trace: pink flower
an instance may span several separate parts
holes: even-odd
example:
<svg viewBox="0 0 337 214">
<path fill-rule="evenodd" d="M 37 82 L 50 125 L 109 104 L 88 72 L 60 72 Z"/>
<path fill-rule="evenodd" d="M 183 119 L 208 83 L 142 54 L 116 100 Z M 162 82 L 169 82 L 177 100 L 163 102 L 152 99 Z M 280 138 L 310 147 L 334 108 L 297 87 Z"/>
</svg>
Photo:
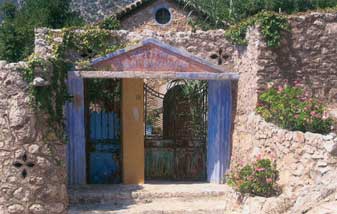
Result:
<svg viewBox="0 0 337 214">
<path fill-rule="evenodd" d="M 299 117 L 298 113 L 297 115 L 296 113 L 294 116 L 295 119 L 298 119 Z"/>
<path fill-rule="evenodd" d="M 255 170 L 258 172 L 264 171 L 266 169 L 264 168 L 256 168 Z"/>
<path fill-rule="evenodd" d="M 329 117 L 329 116 L 328 112 L 324 111 L 323 114 L 322 118 L 323 120 L 327 120 Z"/>
<path fill-rule="evenodd" d="M 271 178 L 267 178 L 266 181 L 268 184 L 273 182 L 273 179 Z"/>
<path fill-rule="evenodd" d="M 295 80 L 294 83 L 295 86 L 300 86 L 301 83 L 300 80 Z"/>
<path fill-rule="evenodd" d="M 282 92 L 284 90 L 283 86 L 278 86 L 278 92 Z"/>
<path fill-rule="evenodd" d="M 261 160 L 262 159 L 262 155 L 260 154 L 259 153 L 256 157 L 257 160 Z"/>
<path fill-rule="evenodd" d="M 311 116 L 315 116 L 316 114 L 316 112 L 315 111 L 311 111 L 310 114 Z"/>
</svg>

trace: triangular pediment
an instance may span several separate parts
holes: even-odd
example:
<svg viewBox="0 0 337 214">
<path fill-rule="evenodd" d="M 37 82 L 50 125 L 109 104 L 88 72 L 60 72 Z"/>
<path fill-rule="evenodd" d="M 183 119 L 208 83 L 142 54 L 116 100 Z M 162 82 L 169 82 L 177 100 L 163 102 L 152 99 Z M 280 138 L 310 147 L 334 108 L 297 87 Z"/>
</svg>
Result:
<svg viewBox="0 0 337 214">
<path fill-rule="evenodd" d="M 223 68 L 214 65 L 183 50 L 173 47 L 154 39 L 146 39 L 137 46 L 130 48 L 120 50 L 100 58 L 93 60 L 92 64 L 94 68 L 98 70 L 124 72 L 122 71 L 158 72 L 209 72 L 218 73 L 223 72 Z"/>
</svg>

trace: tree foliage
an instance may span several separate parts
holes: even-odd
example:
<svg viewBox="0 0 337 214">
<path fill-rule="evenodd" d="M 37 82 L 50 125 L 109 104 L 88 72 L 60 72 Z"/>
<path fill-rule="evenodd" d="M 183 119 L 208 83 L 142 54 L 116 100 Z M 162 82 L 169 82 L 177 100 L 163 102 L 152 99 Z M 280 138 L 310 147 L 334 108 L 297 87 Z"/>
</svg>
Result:
<svg viewBox="0 0 337 214">
<path fill-rule="evenodd" d="M 192 5 L 203 10 L 208 16 L 208 20 L 211 20 L 215 28 L 216 27 L 221 27 L 235 23 L 254 15 L 264 10 L 271 11 L 288 13 L 301 12 L 314 9 L 331 7 L 335 7 L 337 4 L 337 0 L 187 0 L 187 5 Z"/>
<path fill-rule="evenodd" d="M 34 29 L 39 27 L 60 28 L 67 26 L 81 25 L 83 22 L 81 18 L 75 13 L 70 10 L 70 1 L 66 0 L 24 0 L 19 8 L 12 3 L 8 2 L 3 3 L 1 7 L 1 13 L 3 20 L 2 24 L 0 27 L 0 58 L 12 62 L 22 60 L 32 53 L 34 45 Z"/>
</svg>

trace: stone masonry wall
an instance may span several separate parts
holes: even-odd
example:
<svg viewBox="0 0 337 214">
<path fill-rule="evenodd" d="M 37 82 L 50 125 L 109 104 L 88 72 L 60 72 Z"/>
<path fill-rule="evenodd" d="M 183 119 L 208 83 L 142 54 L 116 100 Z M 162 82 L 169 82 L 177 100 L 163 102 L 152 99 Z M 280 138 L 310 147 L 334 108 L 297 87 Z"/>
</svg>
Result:
<svg viewBox="0 0 337 214">
<path fill-rule="evenodd" d="M 83 18 L 84 18 L 86 22 L 91 23 L 96 22 L 103 19 L 116 13 L 116 11 L 136 1 L 134 0 L 99 0 L 95 1 L 89 0 L 72 0 L 71 2 L 71 6 L 74 11 L 78 11 Z"/>
<path fill-rule="evenodd" d="M 229 56 L 219 65 L 223 67 L 225 71 L 231 71 L 234 63 L 235 51 L 235 47 L 225 39 L 224 31 L 220 30 L 202 31 L 198 30 L 195 32 L 157 32 L 149 30 L 146 30 L 141 33 L 122 30 L 118 31 L 111 31 L 112 38 L 116 38 L 116 42 L 120 41 L 124 43 L 134 45 L 147 38 L 152 38 L 157 39 L 175 47 L 185 50 L 199 57 L 209 61 L 214 64 L 218 64 L 218 58 L 212 59 L 210 56 L 214 54 L 218 55 L 220 49 Z M 53 42 L 62 42 L 62 38 L 60 37 L 60 30 L 52 30 L 44 28 L 36 29 L 35 36 L 35 54 L 43 58 L 48 58 L 53 54 L 52 46 L 49 42 L 48 35 L 54 35 Z"/>
<path fill-rule="evenodd" d="M 0 63 L 0 169 L 0 214 L 61 214 L 66 213 L 67 201 L 66 177 L 65 162 L 65 145 L 56 139 L 54 132 L 47 128 L 48 127 L 41 113 L 37 114 L 32 108 L 27 84 L 23 79 L 20 69 L 25 66 L 25 63 L 9 64 L 2 61 Z"/>
<path fill-rule="evenodd" d="M 246 163 L 256 159 L 260 154 L 264 157 L 273 157 L 276 159 L 280 173 L 279 185 L 281 185 L 283 192 L 278 198 L 272 198 L 268 199 L 260 198 L 250 198 L 243 204 L 248 213 L 290 213 L 303 213 L 322 204 L 334 202 L 334 206 L 337 206 L 337 184 L 335 177 L 337 170 L 337 139 L 335 134 L 324 136 L 318 134 L 287 131 L 264 121 L 261 117 L 251 113 L 247 118 L 246 122 L 240 126 L 240 134 L 236 133 L 234 136 L 234 145 L 232 163 Z"/>
<path fill-rule="evenodd" d="M 265 121 L 255 113 L 258 94 L 272 81 L 278 84 L 282 83 L 286 80 L 301 80 L 304 88 L 314 96 L 329 104 L 335 105 L 337 101 L 335 100 L 337 85 L 335 81 L 337 77 L 336 34 L 337 14 L 322 14 L 312 13 L 296 17 L 290 17 L 289 22 L 292 27 L 291 33 L 285 34 L 280 49 L 268 49 L 256 28 L 251 29 L 248 35 L 249 45 L 244 49 L 236 53 L 237 59 L 234 59 L 236 71 L 240 73 L 237 102 L 237 108 L 232 139 L 232 166 L 239 163 L 248 163 L 255 159 L 258 154 L 276 157 L 280 174 L 280 184 L 284 192 L 278 197 L 268 199 L 259 197 L 247 198 L 243 204 L 243 213 L 285 213 L 289 214 L 298 213 L 328 213 L 336 210 L 337 204 L 337 183 L 334 177 L 337 172 L 337 139 L 334 133 L 325 136 L 318 134 L 287 131 Z"/>
<path fill-rule="evenodd" d="M 179 32 L 187 31 L 191 31 L 192 27 L 188 23 L 188 16 L 189 12 L 182 9 L 176 2 L 168 0 L 159 0 L 145 7 L 126 18 L 122 19 L 121 22 L 122 29 L 128 30 L 130 31 L 141 32 L 145 30 L 150 30 L 158 32 L 178 31 Z M 155 13 L 157 9 L 162 8 L 160 7 L 164 7 L 169 9 L 171 13 L 171 20 L 168 24 L 162 25 L 158 24 L 155 18 Z"/>
<path fill-rule="evenodd" d="M 285 33 L 280 49 L 272 50 L 262 47 L 261 51 L 264 51 L 263 59 L 258 63 L 265 67 L 258 73 L 259 79 L 259 90 L 266 88 L 267 83 L 273 81 L 277 83 L 282 81 L 287 78 L 290 83 L 295 80 L 300 80 L 304 85 L 305 90 L 310 94 L 326 102 L 333 103 L 337 103 L 337 58 L 336 54 L 337 50 L 337 13 L 324 14 L 322 13 L 313 13 L 309 14 L 296 16 L 290 16 L 289 21 L 291 28 L 290 33 Z"/>
</svg>

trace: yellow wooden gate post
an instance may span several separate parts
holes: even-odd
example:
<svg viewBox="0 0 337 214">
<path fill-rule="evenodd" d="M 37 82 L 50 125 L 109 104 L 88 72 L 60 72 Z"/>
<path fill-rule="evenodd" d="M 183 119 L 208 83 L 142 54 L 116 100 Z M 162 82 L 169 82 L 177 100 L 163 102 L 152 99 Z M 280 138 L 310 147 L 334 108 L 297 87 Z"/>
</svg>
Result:
<svg viewBox="0 0 337 214">
<path fill-rule="evenodd" d="M 144 83 L 143 79 L 123 79 L 122 82 L 122 141 L 123 173 L 123 184 L 144 184 L 144 169 L 145 165 L 144 152 L 144 95 L 143 91 Z"/>
</svg>

